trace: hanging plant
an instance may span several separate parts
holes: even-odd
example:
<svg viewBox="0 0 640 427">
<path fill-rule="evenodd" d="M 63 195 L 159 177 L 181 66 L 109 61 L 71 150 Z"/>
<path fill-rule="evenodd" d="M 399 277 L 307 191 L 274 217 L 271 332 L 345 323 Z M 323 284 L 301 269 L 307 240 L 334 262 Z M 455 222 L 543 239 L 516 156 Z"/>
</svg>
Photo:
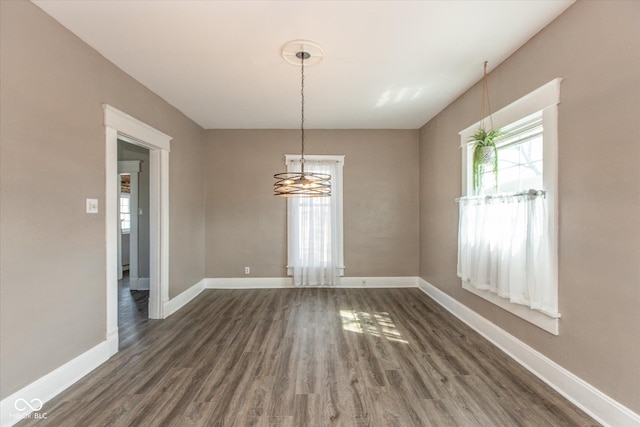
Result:
<svg viewBox="0 0 640 427">
<path fill-rule="evenodd" d="M 473 144 L 473 185 L 474 193 L 477 195 L 482 187 L 482 178 L 485 172 L 489 168 L 493 171 L 495 180 L 497 184 L 498 164 L 498 155 L 496 143 L 502 136 L 503 132 L 499 129 L 494 129 L 487 131 L 483 128 L 479 128 L 467 141 Z"/>
<path fill-rule="evenodd" d="M 493 172 L 496 187 L 498 180 L 498 152 L 496 144 L 504 134 L 500 129 L 493 129 L 493 123 L 491 113 L 488 90 L 487 61 L 485 61 L 484 66 L 483 89 L 481 111 L 481 119 L 480 126 L 473 135 L 469 138 L 468 142 L 473 145 L 473 189 L 475 194 L 479 193 L 482 187 L 482 178 L 489 167 Z M 485 103 L 487 106 L 491 127 L 487 132 L 484 125 L 485 115 Z"/>
</svg>

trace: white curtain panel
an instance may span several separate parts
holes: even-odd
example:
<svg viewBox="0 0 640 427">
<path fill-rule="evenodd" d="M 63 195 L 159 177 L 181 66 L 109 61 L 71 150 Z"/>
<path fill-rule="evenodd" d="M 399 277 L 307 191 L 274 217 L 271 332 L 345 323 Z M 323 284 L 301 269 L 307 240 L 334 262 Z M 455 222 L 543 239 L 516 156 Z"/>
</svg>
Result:
<svg viewBox="0 0 640 427">
<path fill-rule="evenodd" d="M 338 212 L 336 200 L 339 195 L 339 186 L 333 185 L 333 177 L 338 176 L 337 163 L 333 161 L 314 161 L 305 159 L 305 171 L 330 174 L 332 178 L 332 195 L 328 197 L 312 197 L 288 198 L 288 265 L 292 272 L 294 286 L 332 286 L 339 284 L 339 269 L 340 265 L 337 230 Z M 287 166 L 289 171 L 300 171 L 300 163 L 296 161 Z"/>
<path fill-rule="evenodd" d="M 457 274 L 461 279 L 477 289 L 492 292 L 517 304 L 521 304 L 544 312 L 555 313 L 557 304 L 554 279 L 551 273 L 550 247 L 546 208 L 546 202 L 544 197 L 512 196 L 460 199 L 459 211 L 458 255 Z"/>
</svg>

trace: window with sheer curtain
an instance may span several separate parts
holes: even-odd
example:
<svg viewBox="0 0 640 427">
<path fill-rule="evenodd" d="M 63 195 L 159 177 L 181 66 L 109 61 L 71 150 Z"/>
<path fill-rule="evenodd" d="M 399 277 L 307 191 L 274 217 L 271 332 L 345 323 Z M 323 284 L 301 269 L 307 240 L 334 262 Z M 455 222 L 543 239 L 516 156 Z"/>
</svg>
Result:
<svg viewBox="0 0 640 427">
<path fill-rule="evenodd" d="M 557 105 L 559 101 L 560 79 L 556 79 L 492 115 L 495 126 L 504 132 L 504 137 L 497 143 L 498 159 L 497 177 L 491 171 L 484 174 L 479 194 L 474 195 L 472 181 L 472 157 L 473 145 L 467 143 L 468 138 L 477 128 L 477 124 L 461 132 L 463 164 L 463 196 L 459 200 L 458 256 L 457 273 L 466 289 L 554 334 L 558 334 L 557 267 L 557 226 L 556 222 L 557 188 Z"/>
<path fill-rule="evenodd" d="M 120 211 L 119 209 L 120 214 L 121 232 L 124 234 L 130 234 L 131 221 L 130 198 L 130 193 L 121 193 L 120 198 Z"/>
<path fill-rule="evenodd" d="M 330 197 L 287 198 L 288 246 L 288 260 L 287 271 L 292 277 L 295 286 L 336 286 L 344 272 L 343 251 L 342 193 L 342 171 L 344 163 L 344 156 L 305 156 L 305 171 L 331 174 L 331 187 L 332 193 Z M 286 155 L 287 171 L 300 172 L 300 156 Z"/>
</svg>

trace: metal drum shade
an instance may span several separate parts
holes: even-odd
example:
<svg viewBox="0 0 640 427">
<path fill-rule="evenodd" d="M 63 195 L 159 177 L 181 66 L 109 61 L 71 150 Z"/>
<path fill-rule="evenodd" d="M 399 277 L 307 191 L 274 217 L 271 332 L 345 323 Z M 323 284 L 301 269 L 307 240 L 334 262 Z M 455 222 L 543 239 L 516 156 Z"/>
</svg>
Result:
<svg viewBox="0 0 640 427">
<path fill-rule="evenodd" d="M 275 182 L 274 187 L 274 195 L 285 197 L 326 197 L 331 195 L 331 186 L 330 182 L 331 178 L 329 174 L 305 172 L 287 172 L 274 175 Z"/>
</svg>

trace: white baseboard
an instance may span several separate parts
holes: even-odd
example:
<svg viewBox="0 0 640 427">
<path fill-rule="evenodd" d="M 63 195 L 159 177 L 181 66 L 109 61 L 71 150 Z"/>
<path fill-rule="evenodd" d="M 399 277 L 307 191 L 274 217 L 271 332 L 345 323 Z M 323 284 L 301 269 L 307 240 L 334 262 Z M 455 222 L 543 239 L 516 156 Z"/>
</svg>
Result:
<svg viewBox="0 0 640 427">
<path fill-rule="evenodd" d="M 407 276 L 405 277 L 341 277 L 339 287 L 346 288 L 395 288 L 418 287 L 418 277 L 414 276 Z"/>
<path fill-rule="evenodd" d="M 258 289 L 281 288 L 287 288 L 292 287 L 291 278 L 286 277 L 280 278 L 274 277 L 276 278 L 205 278 L 204 280 L 206 289 Z"/>
<path fill-rule="evenodd" d="M 177 296 L 171 299 L 164 304 L 163 311 L 165 318 L 168 317 L 176 312 L 188 303 L 202 292 L 205 288 L 205 279 L 202 280 L 186 290 Z"/>
<path fill-rule="evenodd" d="M 137 290 L 150 290 L 150 278 L 146 277 L 142 277 L 144 278 L 138 278 L 137 285 Z"/>
<path fill-rule="evenodd" d="M 566 398 L 605 426 L 622 427 L 640 426 L 640 416 L 545 356 L 489 321 L 439 289 L 419 277 L 418 287 L 429 296 L 446 309 L 469 326 L 498 347 L 512 358 Z"/>
<path fill-rule="evenodd" d="M 206 289 L 259 289 L 282 288 L 292 288 L 293 286 L 291 277 L 283 277 L 265 278 L 250 277 L 246 278 L 210 278 L 204 279 Z M 408 276 L 406 277 L 341 277 L 339 285 L 331 287 L 338 288 L 387 288 L 418 287 L 418 278 L 414 276 Z"/>
<path fill-rule="evenodd" d="M 136 276 L 131 276 L 130 274 L 129 281 L 129 286 L 130 290 L 138 290 L 138 277 Z"/>
<path fill-rule="evenodd" d="M 43 419 L 47 414 L 39 410 L 42 405 L 70 386 L 109 359 L 111 343 L 106 340 L 101 343 L 11 395 L 0 401 L 0 426 L 5 427 L 12 426 L 23 419 Z"/>
<path fill-rule="evenodd" d="M 108 357 L 110 357 L 117 353 L 119 349 L 119 329 L 120 328 L 116 327 L 112 329 L 107 331 L 106 338 L 107 343 L 108 347 Z"/>
<path fill-rule="evenodd" d="M 148 277 L 144 277 L 130 276 L 129 280 L 129 284 L 130 290 L 149 290 L 150 288 L 150 278 Z"/>
</svg>

